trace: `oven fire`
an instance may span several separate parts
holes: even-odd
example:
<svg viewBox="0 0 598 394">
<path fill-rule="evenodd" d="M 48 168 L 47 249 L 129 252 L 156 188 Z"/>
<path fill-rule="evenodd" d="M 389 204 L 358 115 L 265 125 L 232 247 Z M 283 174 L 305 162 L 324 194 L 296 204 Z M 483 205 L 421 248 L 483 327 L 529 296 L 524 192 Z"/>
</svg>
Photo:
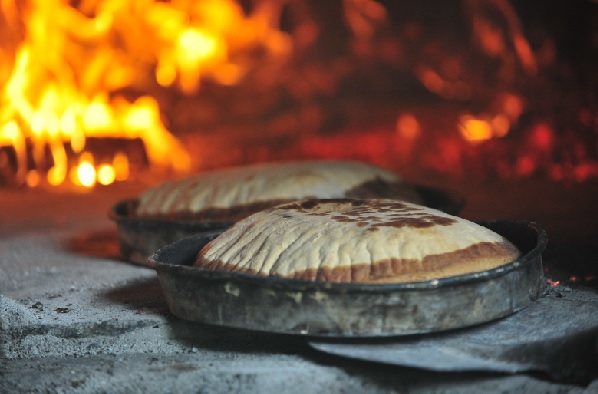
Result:
<svg viewBox="0 0 598 394">
<path fill-rule="evenodd" d="M 380 0 L 336 0 L 320 5 L 300 1 L 170 0 L 81 0 L 0 0 L 0 185 L 75 185 L 87 188 L 130 179 L 139 168 L 138 149 L 150 169 L 176 175 L 203 168 L 203 163 L 240 164 L 251 161 L 311 158 L 361 158 L 399 171 L 409 167 L 450 176 L 479 175 L 506 179 L 543 175 L 556 181 L 579 182 L 598 177 L 598 108 L 590 87 L 598 84 L 589 69 L 574 67 L 560 56 L 559 36 L 526 18 L 521 6 L 506 0 L 487 2 L 464 0 L 435 6 L 439 9 Z M 220 137 L 232 128 L 238 131 L 192 154 L 181 132 Z M 247 138 L 229 142 L 244 130 L 265 140 L 274 140 L 275 148 L 262 141 L 247 145 Z M 232 148 L 227 161 L 213 159 L 231 145 L 243 145 L 243 155 Z M 94 139 L 112 141 L 108 148 L 94 149 Z M 583 49 L 595 54 L 598 46 L 591 39 Z M 200 144 L 209 145 L 215 141 L 207 137 Z"/>
<path fill-rule="evenodd" d="M 127 179 L 129 172 L 128 156 L 116 148 L 111 155 L 96 157 L 86 148 L 88 138 L 116 138 L 142 141 L 150 164 L 168 168 L 177 173 L 188 171 L 190 167 L 190 156 L 178 139 L 171 134 L 162 118 L 157 99 L 146 92 L 174 86 L 184 94 L 193 94 L 199 89 L 201 77 L 208 77 L 223 85 L 233 85 L 245 72 L 243 53 L 260 48 L 276 56 L 286 51 L 285 36 L 270 27 L 270 20 L 279 6 L 263 3 L 250 15 L 244 15 L 238 5 L 228 1 L 174 2 L 150 1 L 88 1 L 76 2 L 61 0 L 20 2 L 8 0 L 0 4 L 4 42 L 0 51 L 0 79 L 2 90 L 0 117 L 0 145 L 11 147 L 15 157 L 15 181 L 33 186 L 46 182 L 51 185 L 59 185 L 69 180 L 74 184 L 86 187 Z"/>
</svg>

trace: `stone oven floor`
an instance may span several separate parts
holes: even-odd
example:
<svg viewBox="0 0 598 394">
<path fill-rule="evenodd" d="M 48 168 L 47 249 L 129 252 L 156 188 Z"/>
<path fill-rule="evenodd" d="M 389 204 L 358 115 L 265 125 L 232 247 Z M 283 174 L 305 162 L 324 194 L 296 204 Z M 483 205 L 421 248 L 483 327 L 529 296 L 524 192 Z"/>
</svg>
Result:
<svg viewBox="0 0 598 394">
<path fill-rule="evenodd" d="M 119 257 L 116 228 L 107 218 L 108 208 L 118 200 L 136 195 L 145 186 L 126 184 L 84 192 L 69 190 L 0 190 L 0 370 L 0 392 L 276 392 L 449 392 L 468 393 L 491 392 L 585 393 L 598 392 L 598 371 L 583 382 L 555 381 L 542 374 L 444 373 L 358 361 L 317 352 L 302 338 L 211 327 L 178 319 L 170 314 L 153 270 L 121 261 Z M 598 279 L 590 280 L 598 272 L 594 199 L 598 194 L 598 184 L 588 183 L 564 188 L 541 180 L 504 184 L 486 183 L 482 185 L 437 180 L 433 186 L 448 187 L 463 194 L 468 202 L 462 216 L 473 220 L 514 218 L 535 220 L 548 229 L 550 246 L 545 255 L 548 277 L 559 278 L 565 284 L 562 296 L 567 299 L 566 289 L 580 287 L 598 312 Z"/>
</svg>

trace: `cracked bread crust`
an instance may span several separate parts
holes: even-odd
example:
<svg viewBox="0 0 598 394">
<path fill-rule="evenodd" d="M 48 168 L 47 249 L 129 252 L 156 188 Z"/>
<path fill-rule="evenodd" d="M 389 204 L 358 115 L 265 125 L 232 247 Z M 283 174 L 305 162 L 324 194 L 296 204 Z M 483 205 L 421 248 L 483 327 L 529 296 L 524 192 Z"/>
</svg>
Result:
<svg viewBox="0 0 598 394">
<path fill-rule="evenodd" d="M 231 168 L 194 175 L 180 180 L 172 180 L 151 188 L 140 195 L 136 211 L 137 217 L 145 217 L 215 221 L 235 221 L 266 208 L 287 202 L 305 198 L 389 198 L 421 203 L 417 192 L 394 173 L 372 165 L 349 161 L 304 161 L 294 162 L 273 163 Z"/>
<path fill-rule="evenodd" d="M 363 200 L 349 199 L 317 200 L 312 199 L 283 204 L 252 215 L 236 224 L 203 248 L 198 255 L 195 266 L 199 268 L 311 281 L 365 283 L 396 283 L 424 281 L 489 270 L 516 260 L 520 254 L 516 247 L 503 237 L 482 226 L 458 217 L 415 204 L 393 200 Z"/>
</svg>

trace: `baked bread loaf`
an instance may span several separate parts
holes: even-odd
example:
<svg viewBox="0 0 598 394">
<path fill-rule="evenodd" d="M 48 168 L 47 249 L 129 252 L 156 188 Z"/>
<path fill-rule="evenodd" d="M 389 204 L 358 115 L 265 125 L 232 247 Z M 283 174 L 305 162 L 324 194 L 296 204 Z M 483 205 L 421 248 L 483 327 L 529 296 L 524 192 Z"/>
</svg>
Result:
<svg viewBox="0 0 598 394">
<path fill-rule="evenodd" d="M 210 221 L 235 221 L 257 211 L 285 202 L 306 198 L 389 198 L 417 202 L 421 202 L 417 192 L 394 173 L 372 165 L 349 161 L 305 161 L 262 164 L 219 170 L 191 176 L 180 180 L 172 180 L 156 186 L 141 194 L 135 212 L 138 217 L 157 217 L 177 219 L 192 219 Z"/>
<path fill-rule="evenodd" d="M 470 221 L 419 205 L 393 200 L 360 200 L 352 199 L 318 200 L 309 199 L 280 205 L 254 214 L 238 222 L 204 247 L 199 253 L 194 266 L 198 268 L 296 279 L 310 281 L 368 283 L 391 283 L 424 281 L 488 270 L 515 260 L 521 252 L 505 238 L 486 228 Z"/>
</svg>

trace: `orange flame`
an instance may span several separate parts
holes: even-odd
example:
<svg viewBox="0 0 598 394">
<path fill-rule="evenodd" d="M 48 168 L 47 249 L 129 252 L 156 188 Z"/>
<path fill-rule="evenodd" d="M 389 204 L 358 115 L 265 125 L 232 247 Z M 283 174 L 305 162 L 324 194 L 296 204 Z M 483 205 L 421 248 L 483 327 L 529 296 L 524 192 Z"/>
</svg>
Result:
<svg viewBox="0 0 598 394">
<path fill-rule="evenodd" d="M 190 170 L 190 156 L 178 139 L 169 132 L 161 119 L 159 105 L 150 92 L 130 101 L 118 93 L 126 89 L 145 92 L 173 85 L 186 94 L 194 94 L 200 87 L 202 78 L 209 78 L 218 83 L 228 85 L 238 83 L 248 68 L 251 57 L 238 54 L 260 48 L 272 56 L 287 56 L 290 44 L 289 37 L 275 28 L 273 21 L 280 15 L 281 6 L 272 2 L 257 3 L 253 12 L 248 16 L 233 0 L 172 1 L 146 0 L 104 0 L 76 2 L 76 7 L 69 0 L 31 0 L 26 7 L 18 0 L 2 0 L 0 4 L 0 28 L 4 37 L 15 37 L 15 42 L 0 38 L 0 146 L 12 146 L 17 156 L 17 179 L 30 185 L 40 184 L 40 172 L 27 169 L 30 154 L 36 169 L 44 167 L 47 147 L 51 154 L 51 166 L 47 174 L 47 183 L 57 186 L 66 180 L 70 166 L 65 144 L 76 154 L 84 153 L 88 137 L 140 138 L 144 143 L 150 163 L 171 168 L 178 173 Z M 97 166 L 80 160 L 71 179 L 77 184 L 90 187 L 97 183 L 108 184 L 127 177 L 130 170 L 121 155 L 113 157 L 113 163 L 102 163 Z"/>
</svg>

